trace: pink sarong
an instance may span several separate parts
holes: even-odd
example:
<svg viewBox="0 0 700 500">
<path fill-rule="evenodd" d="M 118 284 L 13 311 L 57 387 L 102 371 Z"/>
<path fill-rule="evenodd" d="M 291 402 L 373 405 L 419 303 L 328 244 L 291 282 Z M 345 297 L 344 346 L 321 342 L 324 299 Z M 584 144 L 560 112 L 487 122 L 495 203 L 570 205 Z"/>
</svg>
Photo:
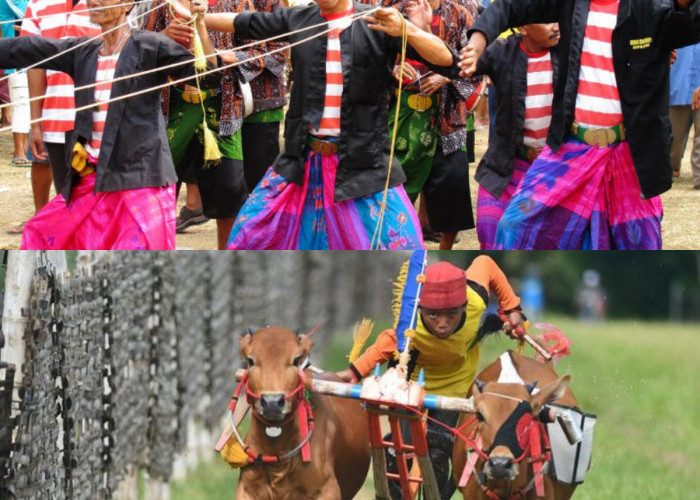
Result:
<svg viewBox="0 0 700 500">
<path fill-rule="evenodd" d="M 94 193 L 95 173 L 82 178 L 72 191 L 68 206 L 62 195 L 57 195 L 27 223 L 23 232 L 21 249 L 78 250 L 166 250 L 175 248 L 175 230 L 176 208 L 175 185 L 158 188 L 150 188 Z"/>
<path fill-rule="evenodd" d="M 509 203 L 497 229 L 495 248 L 500 250 L 513 249 L 587 249 L 602 250 L 661 249 L 661 221 L 663 212 L 661 196 L 643 200 L 628 142 L 622 142 L 604 148 L 592 147 L 569 136 L 556 153 L 546 146 L 529 168 L 515 194 Z"/>
</svg>

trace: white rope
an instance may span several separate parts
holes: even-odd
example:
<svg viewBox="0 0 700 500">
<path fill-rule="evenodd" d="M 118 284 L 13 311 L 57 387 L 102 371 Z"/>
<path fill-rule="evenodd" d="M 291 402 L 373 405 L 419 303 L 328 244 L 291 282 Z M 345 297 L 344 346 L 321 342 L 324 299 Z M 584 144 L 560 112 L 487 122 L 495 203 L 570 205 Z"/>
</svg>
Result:
<svg viewBox="0 0 700 500">
<path fill-rule="evenodd" d="M 157 90 L 195 79 L 197 75 L 192 75 L 151 87 L 120 96 L 112 98 L 106 101 L 98 102 L 70 110 L 61 110 L 61 112 L 53 113 L 50 117 L 33 119 L 29 124 L 38 123 L 46 119 L 54 119 L 59 116 L 65 115 L 93 108 L 101 105 L 108 104 L 151 92 Z M 237 61 L 228 65 L 211 69 L 198 73 L 200 77 L 235 67 L 253 60 L 272 54 L 285 51 L 290 48 L 301 44 L 318 37 L 325 35 L 331 31 L 331 27 L 321 32 L 299 41 L 291 43 L 285 46 L 268 52 L 260 56 L 255 56 L 241 61 Z M 127 75 L 111 80 L 112 82 L 129 79 L 185 64 L 190 64 L 197 58 L 193 58 L 186 61 L 158 68 L 155 68 L 139 73 Z M 354 17 L 353 21 L 360 19 L 376 11 L 380 7 L 375 7 Z M 204 57 L 206 58 L 218 54 L 240 50 L 241 46 L 233 49 L 222 51 L 217 51 L 213 54 Z M 294 32 L 286 33 L 280 36 L 286 37 L 290 35 L 310 29 L 311 27 L 307 27 Z M 77 88 L 75 90 L 94 87 L 95 83 Z M 0 132 L 10 130 L 11 126 L 0 128 Z M 264 41 L 259 41 L 257 44 L 274 39 L 281 38 L 277 36 Z M 325 22 L 312 27 L 313 28 L 329 24 Z M 103 84 L 109 82 L 100 82 Z"/>
<path fill-rule="evenodd" d="M 73 88 L 75 92 L 95 87 L 99 85 L 109 84 L 146 75 L 168 69 L 190 64 L 202 58 L 193 58 L 168 65 L 143 71 L 144 72 L 133 73 L 102 82 L 97 82 Z M 204 56 L 205 59 L 214 56 L 237 51 L 243 50 L 295 34 L 327 25 L 328 21 L 315 25 L 297 30 L 293 32 L 286 33 L 262 40 L 257 40 L 249 44 L 235 47 L 233 49 L 217 50 L 213 54 Z M 280 51 L 280 50 L 274 50 L 272 51 L 237 62 L 219 69 L 226 69 L 255 60 Z M 22 104 L 44 99 L 44 95 L 26 99 L 18 100 L 17 103 Z M 366 16 L 378 9 L 378 7 L 369 11 L 351 16 L 355 20 Z M 328 33 L 329 29 L 323 32 L 305 39 L 302 42 L 308 41 L 314 38 Z M 1 109 L 12 104 L 8 103 L 0 106 Z M 288 45 L 281 50 L 286 50 L 290 45 Z"/>
<path fill-rule="evenodd" d="M 18 73 L 25 72 L 30 69 L 36 68 L 44 63 L 77 49 L 78 48 L 88 44 L 97 39 L 102 37 L 106 34 L 110 33 L 130 24 L 131 20 L 127 19 L 127 21 L 95 36 L 87 38 L 88 39 L 70 48 L 24 68 L 16 70 Z M 142 17 L 156 10 L 162 6 L 168 4 L 166 2 L 148 10 L 133 19 L 134 21 L 140 17 Z M 9 75 L 0 78 L 0 82 L 1 82 L 9 78 Z M 116 6 L 112 6 L 113 9 Z"/>
</svg>

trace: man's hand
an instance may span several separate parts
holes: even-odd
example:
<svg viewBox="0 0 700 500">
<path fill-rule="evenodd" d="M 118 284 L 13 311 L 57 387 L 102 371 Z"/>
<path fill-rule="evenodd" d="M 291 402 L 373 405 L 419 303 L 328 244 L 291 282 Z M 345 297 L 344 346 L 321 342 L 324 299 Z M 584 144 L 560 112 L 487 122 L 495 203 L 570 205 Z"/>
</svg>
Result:
<svg viewBox="0 0 700 500">
<path fill-rule="evenodd" d="M 381 31 L 390 36 L 397 37 L 402 35 L 403 20 L 401 14 L 394 8 L 380 8 L 375 12 L 373 16 L 368 16 L 364 18 L 369 24 L 369 28 L 376 31 Z"/>
<path fill-rule="evenodd" d="M 424 94 L 432 95 L 433 94 L 445 85 L 450 82 L 450 79 L 438 74 L 434 73 L 427 76 L 421 80 L 421 89 Z"/>
<path fill-rule="evenodd" d="M 236 54 L 232 51 L 230 51 L 220 52 L 219 56 L 221 60 L 225 65 L 229 65 L 234 64 L 237 62 L 237 58 Z"/>
<path fill-rule="evenodd" d="M 432 9 L 428 0 L 411 0 L 406 8 L 406 12 L 409 19 L 415 26 L 424 31 L 430 31 L 430 24 L 431 26 L 433 16 Z"/>
<path fill-rule="evenodd" d="M 503 330 L 508 336 L 514 339 L 520 339 L 525 332 L 524 319 L 522 315 L 519 311 L 515 310 L 508 313 L 507 315 L 508 321 L 504 322 Z"/>
<path fill-rule="evenodd" d="M 208 2 L 205 0 L 191 0 L 190 7 L 190 11 L 192 16 L 197 15 L 199 21 L 203 22 L 204 18 L 204 14 L 206 14 L 208 7 Z"/>
<path fill-rule="evenodd" d="M 192 40 L 194 33 L 194 28 L 190 25 L 181 24 L 176 22 L 171 22 L 162 32 L 162 33 L 178 43 L 189 46 Z"/>
<path fill-rule="evenodd" d="M 40 123 L 38 122 L 31 125 L 30 133 L 29 138 L 29 144 L 30 150 L 32 154 L 37 160 L 41 160 L 43 161 L 47 160 L 48 156 L 44 148 L 43 138 L 43 134 Z"/>
<path fill-rule="evenodd" d="M 697 87 L 693 93 L 692 98 L 692 109 L 695 110 L 700 109 L 700 87 Z"/>
<path fill-rule="evenodd" d="M 681 10 L 686 11 L 688 10 L 692 1 L 693 0 L 676 0 L 677 3 Z"/>
<path fill-rule="evenodd" d="M 419 74 L 413 66 L 409 63 L 405 61 L 403 69 L 403 76 L 404 84 L 409 84 L 413 82 L 418 78 L 419 78 Z M 399 80 L 400 70 L 401 69 L 399 64 L 396 64 L 392 72 L 393 77 L 398 81 Z"/>
<path fill-rule="evenodd" d="M 477 31 L 472 34 L 467 46 L 462 49 L 460 55 L 460 60 L 458 65 L 461 69 L 460 76 L 464 78 L 471 77 L 476 71 L 478 61 L 487 45 L 487 40 L 484 34 Z"/>
</svg>

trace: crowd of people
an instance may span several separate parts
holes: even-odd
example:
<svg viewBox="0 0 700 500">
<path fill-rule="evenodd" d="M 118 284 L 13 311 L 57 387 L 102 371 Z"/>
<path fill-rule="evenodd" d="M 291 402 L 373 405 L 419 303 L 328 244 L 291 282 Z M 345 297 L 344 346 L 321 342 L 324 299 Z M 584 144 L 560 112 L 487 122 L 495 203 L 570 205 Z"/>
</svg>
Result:
<svg viewBox="0 0 700 500">
<path fill-rule="evenodd" d="M 473 0 L 326 0 L 291 7 L 281 0 L 72 0 L 1 0 L 3 38 L 0 42 L 0 67 L 15 73 L 5 80 L 12 94 L 14 143 L 13 166 L 30 166 L 36 216 L 9 231 L 22 234 L 22 249 L 174 249 L 176 233 L 215 218 L 218 249 L 416 249 L 436 237 L 441 249 L 451 249 L 460 231 L 476 229 L 481 249 L 661 249 L 662 195 L 680 174 L 680 163 L 692 125 L 696 129 L 691 160 L 694 189 L 700 189 L 700 135 L 697 131 L 700 102 L 700 2 L 692 0 L 656 3 L 651 0 L 498 0 L 480 6 Z M 488 149 L 477 166 L 475 179 L 479 186 L 475 214 L 470 193 L 469 164 L 474 159 L 473 113 L 488 81 L 491 117 Z M 178 216 L 175 201 L 184 182 L 187 199 Z M 134 58 L 134 52 L 154 50 L 151 59 Z M 58 196 L 48 201 L 52 182 Z"/>
</svg>

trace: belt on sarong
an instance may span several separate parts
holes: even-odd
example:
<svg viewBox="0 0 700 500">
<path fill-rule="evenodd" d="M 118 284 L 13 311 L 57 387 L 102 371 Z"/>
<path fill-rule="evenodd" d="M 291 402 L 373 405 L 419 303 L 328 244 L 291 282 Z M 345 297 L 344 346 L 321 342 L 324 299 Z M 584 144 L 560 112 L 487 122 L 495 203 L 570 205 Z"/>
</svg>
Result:
<svg viewBox="0 0 700 500">
<path fill-rule="evenodd" d="M 96 164 L 92 161 L 84 146 L 78 141 L 74 146 L 71 161 L 71 168 L 80 175 L 81 178 L 95 172 Z"/>
<path fill-rule="evenodd" d="M 423 112 L 428 110 L 432 108 L 434 103 L 433 99 L 430 95 L 419 93 L 409 93 L 403 90 L 402 94 L 409 94 L 406 101 L 409 107 L 414 110 L 419 112 Z M 397 99 L 399 96 L 399 92 L 396 88 L 394 92 Z M 437 104 L 437 99 L 435 99 L 435 104 Z"/>
<path fill-rule="evenodd" d="M 542 147 L 533 147 L 527 146 L 523 144 L 518 148 L 516 150 L 516 155 L 520 158 L 531 163 L 535 160 L 542 150 Z"/>
<path fill-rule="evenodd" d="M 323 156 L 330 156 L 338 153 L 338 146 L 337 141 L 332 141 L 320 139 L 313 136 L 309 136 L 307 143 L 309 148 L 313 151 Z"/>
<path fill-rule="evenodd" d="M 209 89 L 197 92 L 188 91 L 188 92 L 183 91 L 181 95 L 182 99 L 186 102 L 193 104 L 198 104 L 215 95 L 214 90 Z"/>
<path fill-rule="evenodd" d="M 625 129 L 623 123 L 613 127 L 605 128 L 586 128 L 573 121 L 571 128 L 571 132 L 574 137 L 580 141 L 592 146 L 603 148 L 622 141 L 626 139 Z"/>
</svg>

